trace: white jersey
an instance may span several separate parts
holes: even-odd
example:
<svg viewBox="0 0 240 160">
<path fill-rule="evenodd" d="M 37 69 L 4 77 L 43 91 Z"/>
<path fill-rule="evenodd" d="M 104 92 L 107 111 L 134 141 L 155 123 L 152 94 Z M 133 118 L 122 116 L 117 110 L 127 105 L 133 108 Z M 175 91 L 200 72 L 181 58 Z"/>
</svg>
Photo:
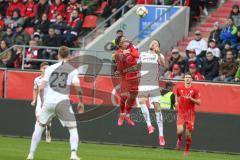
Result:
<svg viewBox="0 0 240 160">
<path fill-rule="evenodd" d="M 36 106 L 35 113 L 36 117 L 38 117 L 40 115 L 41 111 L 41 105 L 42 105 L 39 93 L 38 94 L 39 89 L 38 91 L 40 85 L 41 85 L 43 78 L 42 76 L 39 76 L 35 78 L 34 81 L 34 89 L 37 90 L 37 95 L 38 93 Z"/>
<path fill-rule="evenodd" d="M 159 75 L 159 65 L 158 61 L 159 57 L 156 53 L 151 53 L 151 51 L 147 52 L 141 52 L 139 59 L 139 63 L 141 63 L 141 67 L 140 74 L 141 74 L 140 81 L 140 85 L 157 85 L 158 87 Z"/>
<path fill-rule="evenodd" d="M 38 89 L 40 86 L 43 79 L 43 77 L 41 76 L 39 76 L 35 78 L 34 81 L 34 88 L 35 90 L 39 90 Z M 37 100 L 37 104 L 40 103 L 41 105 L 41 101 L 40 96 L 38 93 Z M 46 89 L 47 89 L 47 88 L 46 87 Z M 39 91 L 37 91 L 37 92 L 38 92 Z"/>
<path fill-rule="evenodd" d="M 73 83 L 79 83 L 78 73 L 77 69 L 73 68 L 71 65 L 62 61 L 50 66 L 45 70 L 45 74 L 43 80 L 48 83 L 46 84 L 47 90 L 44 89 L 44 103 L 48 103 L 55 104 L 59 103 L 61 101 L 65 100 L 69 100 L 70 90 L 70 85 Z"/>
<path fill-rule="evenodd" d="M 207 49 L 207 43 L 202 37 L 202 39 L 198 41 L 194 40 L 190 41 L 186 49 L 187 50 L 194 49 L 196 53 L 197 57 L 202 51 L 206 51 Z"/>
</svg>

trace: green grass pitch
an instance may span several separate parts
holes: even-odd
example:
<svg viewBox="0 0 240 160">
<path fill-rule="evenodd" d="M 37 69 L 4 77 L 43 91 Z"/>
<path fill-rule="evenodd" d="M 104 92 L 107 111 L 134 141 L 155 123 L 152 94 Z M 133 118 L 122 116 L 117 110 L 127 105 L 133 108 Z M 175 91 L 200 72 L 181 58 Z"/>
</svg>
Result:
<svg viewBox="0 0 240 160">
<path fill-rule="evenodd" d="M 163 149 L 155 148 L 128 147 L 116 145 L 108 145 L 90 144 L 82 143 L 79 147 L 79 154 L 82 160 L 240 160 L 240 155 L 234 155 L 220 154 L 200 152 L 190 152 L 188 157 L 183 157 L 183 151 L 179 151 Z M 30 143 L 30 139 L 14 138 L 4 137 L 0 136 L 0 160 L 22 160 L 26 159 Z M 43 141 L 41 141 L 36 154 L 35 159 L 38 160 L 68 160 L 70 156 L 69 145 L 67 141 L 53 141 L 52 143 L 48 144 Z"/>
</svg>

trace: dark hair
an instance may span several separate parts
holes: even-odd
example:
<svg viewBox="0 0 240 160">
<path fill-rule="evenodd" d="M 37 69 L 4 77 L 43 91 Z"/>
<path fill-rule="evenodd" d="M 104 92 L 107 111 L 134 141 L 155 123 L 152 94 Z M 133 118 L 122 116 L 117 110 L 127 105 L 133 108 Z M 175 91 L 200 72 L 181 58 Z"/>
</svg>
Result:
<svg viewBox="0 0 240 160">
<path fill-rule="evenodd" d="M 50 64 L 47 62 L 43 62 L 40 64 L 40 68 L 43 68 L 41 67 L 45 66 Z"/>
<path fill-rule="evenodd" d="M 115 41 L 116 47 L 117 50 L 120 46 L 119 46 L 121 39 L 125 36 L 121 36 L 117 37 Z"/>
<path fill-rule="evenodd" d="M 115 32 L 118 33 L 120 32 L 123 33 L 123 30 L 120 29 Z"/>
<path fill-rule="evenodd" d="M 159 41 L 160 40 L 154 39 L 151 41 L 155 41 L 153 40 L 157 41 L 157 42 L 160 48 L 161 45 Z"/>
<path fill-rule="evenodd" d="M 235 3 L 232 7 L 230 14 L 231 18 L 234 14 L 235 15 L 240 13 L 239 6 L 236 4 Z M 233 12 L 233 9 L 236 8 L 238 9 L 238 12 L 236 13 Z"/>
<path fill-rule="evenodd" d="M 67 58 L 70 54 L 70 49 L 66 46 L 60 46 L 58 51 L 58 55 L 62 58 Z"/>
<path fill-rule="evenodd" d="M 187 73 L 186 71 L 185 76 L 188 75 L 190 75 L 192 79 L 193 77 L 192 73 L 188 72 Z"/>
</svg>

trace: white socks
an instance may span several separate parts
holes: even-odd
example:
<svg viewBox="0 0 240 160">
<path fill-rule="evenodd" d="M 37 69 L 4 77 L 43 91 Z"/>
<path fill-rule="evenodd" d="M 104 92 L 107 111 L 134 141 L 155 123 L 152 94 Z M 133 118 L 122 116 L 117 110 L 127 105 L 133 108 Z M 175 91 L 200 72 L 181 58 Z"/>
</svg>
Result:
<svg viewBox="0 0 240 160">
<path fill-rule="evenodd" d="M 42 136 L 43 130 L 44 132 L 45 127 L 40 126 L 38 122 L 36 122 L 35 127 L 34 134 L 33 132 L 32 138 L 30 150 L 30 153 L 34 153 L 37 147 L 39 142 L 40 142 Z"/>
<path fill-rule="evenodd" d="M 163 136 L 163 119 L 161 111 L 159 112 L 155 112 L 156 116 L 156 119 L 159 131 L 159 136 Z"/>
<path fill-rule="evenodd" d="M 140 104 L 141 112 L 142 110 L 143 115 L 148 127 L 152 125 L 151 122 L 149 111 L 149 110 L 146 105 L 147 104 Z"/>
<path fill-rule="evenodd" d="M 79 141 L 78 132 L 77 128 L 71 128 L 73 129 L 69 129 L 70 137 L 70 141 L 71 151 L 76 151 L 77 153 L 78 145 Z"/>
</svg>

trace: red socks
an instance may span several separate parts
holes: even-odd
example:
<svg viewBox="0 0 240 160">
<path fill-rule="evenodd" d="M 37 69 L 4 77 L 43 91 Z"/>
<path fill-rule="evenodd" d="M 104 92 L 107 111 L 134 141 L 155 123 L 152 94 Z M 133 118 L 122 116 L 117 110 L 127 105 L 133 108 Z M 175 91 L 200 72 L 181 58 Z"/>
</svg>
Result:
<svg viewBox="0 0 240 160">
<path fill-rule="evenodd" d="M 192 138 L 191 137 L 187 137 L 186 140 L 186 145 L 185 150 L 189 151 L 192 140 Z"/>
<path fill-rule="evenodd" d="M 181 141 L 182 141 L 182 133 L 178 133 L 177 136 L 178 136 L 178 140 Z"/>
</svg>

